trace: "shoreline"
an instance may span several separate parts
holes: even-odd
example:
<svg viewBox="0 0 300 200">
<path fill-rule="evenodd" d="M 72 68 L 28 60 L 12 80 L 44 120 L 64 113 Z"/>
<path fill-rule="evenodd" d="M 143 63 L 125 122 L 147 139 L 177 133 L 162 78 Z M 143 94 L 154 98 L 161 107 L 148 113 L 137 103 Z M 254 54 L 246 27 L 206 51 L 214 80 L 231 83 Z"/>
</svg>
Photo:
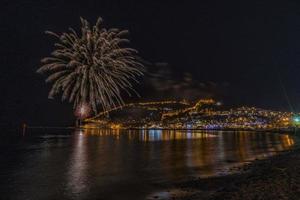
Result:
<svg viewBox="0 0 300 200">
<path fill-rule="evenodd" d="M 189 128 L 191 129 L 185 128 L 122 128 L 125 130 L 175 130 L 188 131 L 186 130 L 193 131 L 225 131 L 223 132 L 230 131 L 240 131 L 255 132 L 259 132 L 268 133 L 266 132 L 273 133 L 295 133 L 299 132 L 299 129 L 292 129 L 294 130 L 288 129 L 285 130 L 281 129 L 233 129 L 228 128 L 220 129 L 214 129 L 196 128 Z M 85 128 L 88 129 L 90 128 Z M 85 129 L 84 127 L 83 129 Z M 108 129 L 110 129 L 109 127 Z"/>
<path fill-rule="evenodd" d="M 296 147 L 296 148 L 278 154 L 269 158 L 261 160 L 256 160 L 240 167 L 235 173 L 221 176 L 204 178 L 194 178 L 189 180 L 173 183 L 171 183 L 173 189 L 167 189 L 171 197 L 170 199 L 187 200 L 231 200 L 257 200 L 261 199 L 265 200 L 290 199 L 300 199 L 300 149 Z M 173 193 L 174 187 L 177 192 Z M 157 197 L 156 199 L 161 199 Z"/>
</svg>

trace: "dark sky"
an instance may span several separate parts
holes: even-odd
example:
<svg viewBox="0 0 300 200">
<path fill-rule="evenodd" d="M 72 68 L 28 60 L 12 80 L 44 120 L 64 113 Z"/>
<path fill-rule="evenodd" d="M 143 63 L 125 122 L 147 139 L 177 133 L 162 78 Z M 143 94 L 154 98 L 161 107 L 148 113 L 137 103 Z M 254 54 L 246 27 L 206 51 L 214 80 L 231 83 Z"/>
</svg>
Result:
<svg viewBox="0 0 300 200">
<path fill-rule="evenodd" d="M 194 85 L 192 92 L 169 92 L 178 97 L 184 94 L 191 94 L 195 91 L 217 97 L 226 104 L 234 106 L 245 105 L 284 110 L 290 110 L 286 99 L 286 95 L 296 111 L 300 111 L 300 67 L 299 51 L 300 43 L 300 1 L 253 1 L 211 1 L 161 1 L 122 0 L 68 1 L 42 1 L 32 0 L 2 1 L 0 7 L 1 31 L 0 56 L 1 72 L 0 76 L 1 98 L 0 119 L 2 124 L 8 126 L 18 126 L 22 121 L 34 125 L 63 125 L 72 123 L 72 110 L 70 105 L 56 100 L 48 100 L 47 95 L 49 88 L 45 83 L 42 76 L 35 73 L 40 64 L 40 59 L 48 55 L 51 51 L 54 40 L 43 33 L 46 29 L 56 32 L 66 31 L 68 27 L 79 28 L 79 16 L 95 22 L 99 15 L 104 19 L 106 27 L 114 27 L 130 30 L 131 45 L 139 51 L 142 58 L 153 63 L 168 63 L 168 66 L 162 65 L 167 69 L 158 69 L 158 73 L 166 70 L 169 76 L 165 78 L 179 84 L 187 80 Z M 152 96 L 161 96 L 154 90 L 150 90 L 146 84 L 157 79 L 146 78 L 138 88 L 144 100 Z M 156 80 L 163 84 L 165 80 Z M 200 85 L 199 90 L 195 85 Z M 128 103 L 130 98 L 125 98 Z"/>
</svg>

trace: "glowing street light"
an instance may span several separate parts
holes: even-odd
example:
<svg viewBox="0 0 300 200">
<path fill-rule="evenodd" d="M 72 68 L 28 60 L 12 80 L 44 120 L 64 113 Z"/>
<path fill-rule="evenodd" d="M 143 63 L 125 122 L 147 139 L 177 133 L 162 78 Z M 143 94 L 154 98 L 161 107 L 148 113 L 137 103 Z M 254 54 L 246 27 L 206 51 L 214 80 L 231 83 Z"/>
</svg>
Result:
<svg viewBox="0 0 300 200">
<path fill-rule="evenodd" d="M 299 115 L 295 115 L 292 119 L 294 125 L 298 127 L 300 124 L 300 116 Z"/>
</svg>

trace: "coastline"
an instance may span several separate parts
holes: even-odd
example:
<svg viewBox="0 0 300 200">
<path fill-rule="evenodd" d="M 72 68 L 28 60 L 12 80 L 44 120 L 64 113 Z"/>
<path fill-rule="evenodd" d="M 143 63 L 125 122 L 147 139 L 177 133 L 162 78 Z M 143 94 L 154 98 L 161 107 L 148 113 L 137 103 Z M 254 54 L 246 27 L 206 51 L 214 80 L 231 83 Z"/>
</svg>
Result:
<svg viewBox="0 0 300 200">
<path fill-rule="evenodd" d="M 291 150 L 284 152 L 264 160 L 257 160 L 251 163 L 245 165 L 239 168 L 237 173 L 222 176 L 206 178 L 197 178 L 172 184 L 172 188 L 176 188 L 176 192 L 172 193 L 172 190 L 168 190 L 172 199 L 185 200 L 222 200 L 226 199 L 231 200 L 257 200 L 261 199 L 265 200 L 290 199 L 300 199 L 300 148 L 296 148 Z M 157 199 L 161 199 L 158 196 Z"/>
<path fill-rule="evenodd" d="M 268 133 L 266 132 L 275 133 L 295 133 L 299 132 L 299 129 L 278 129 L 247 129 L 229 128 L 216 128 L 212 129 L 202 128 L 122 128 L 120 129 L 131 130 L 176 130 L 185 131 L 189 130 L 190 131 L 248 131 L 259 132 Z M 110 129 L 112 128 L 107 128 Z M 85 129 L 84 127 L 83 129 Z M 87 129 L 89 129 L 88 127 Z"/>
</svg>

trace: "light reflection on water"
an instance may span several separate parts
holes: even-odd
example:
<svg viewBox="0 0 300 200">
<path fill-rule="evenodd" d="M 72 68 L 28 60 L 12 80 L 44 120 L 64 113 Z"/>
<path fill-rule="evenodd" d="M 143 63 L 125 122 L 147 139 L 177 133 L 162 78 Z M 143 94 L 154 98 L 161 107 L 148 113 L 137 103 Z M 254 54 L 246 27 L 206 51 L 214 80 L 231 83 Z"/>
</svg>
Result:
<svg viewBox="0 0 300 200">
<path fill-rule="evenodd" d="M 70 192 L 70 194 L 74 195 L 79 194 L 84 192 L 88 186 L 87 181 L 87 167 L 89 163 L 88 164 L 87 155 L 87 151 L 86 136 L 84 136 L 83 131 L 78 131 L 76 135 L 75 134 L 76 139 L 75 141 L 73 153 L 72 153 L 70 161 L 70 167 L 68 173 L 68 179 L 70 179 L 66 182 L 68 183 L 67 188 Z"/>
<path fill-rule="evenodd" d="M 109 181 L 113 188 L 118 181 L 107 179 L 107 173 L 124 181 L 138 179 L 143 177 L 145 181 L 174 181 L 186 178 L 188 176 L 211 176 L 216 175 L 225 170 L 236 165 L 259 158 L 265 158 L 276 154 L 277 152 L 289 149 L 294 145 L 294 139 L 289 135 L 283 135 L 266 133 L 244 132 L 199 132 L 168 130 L 136 130 L 132 131 L 112 130 L 88 129 L 76 135 L 75 143 L 69 171 L 69 183 L 72 194 L 81 194 L 87 188 L 87 168 L 92 168 L 99 179 L 104 178 L 100 185 L 104 187 L 109 187 L 109 183 L 104 181 Z M 87 148 L 92 148 L 91 145 L 99 145 L 100 151 L 104 151 L 106 155 L 87 160 L 90 156 L 86 151 Z M 98 143 L 91 144 L 93 140 L 98 140 Z M 107 167 L 102 163 L 108 163 Z"/>
<path fill-rule="evenodd" d="M 9 199 L 110 199 L 143 199 L 149 194 L 157 190 L 155 183 L 166 183 L 185 179 L 189 177 L 210 176 L 217 175 L 234 166 L 257 159 L 265 158 L 276 154 L 281 151 L 287 150 L 293 147 L 295 143 L 295 137 L 285 134 L 262 133 L 252 132 L 226 132 L 218 131 L 214 132 L 198 131 L 156 130 L 118 130 L 86 129 L 77 131 L 69 137 L 40 136 L 38 141 L 24 142 L 24 149 L 19 156 L 23 164 L 18 168 L 14 168 L 13 172 L 9 169 L 4 168 L 7 178 L 14 181 L 8 183 L 18 190 L 12 192 L 8 189 L 1 191 L 3 196 Z M 6 160 L 1 160 L 4 164 Z"/>
<path fill-rule="evenodd" d="M 147 141 L 151 142 L 152 141 L 164 141 L 177 140 L 196 139 L 213 137 L 217 137 L 217 133 L 209 132 L 193 132 L 190 130 L 185 131 L 181 130 L 168 130 L 156 129 L 144 130 L 146 129 L 140 130 L 129 130 L 125 132 L 127 133 L 122 132 L 121 129 L 86 129 L 83 131 L 85 135 L 104 136 L 110 136 L 115 138 L 116 139 L 120 139 L 120 136 L 125 137 L 129 140 L 137 140 L 146 142 Z"/>
</svg>

